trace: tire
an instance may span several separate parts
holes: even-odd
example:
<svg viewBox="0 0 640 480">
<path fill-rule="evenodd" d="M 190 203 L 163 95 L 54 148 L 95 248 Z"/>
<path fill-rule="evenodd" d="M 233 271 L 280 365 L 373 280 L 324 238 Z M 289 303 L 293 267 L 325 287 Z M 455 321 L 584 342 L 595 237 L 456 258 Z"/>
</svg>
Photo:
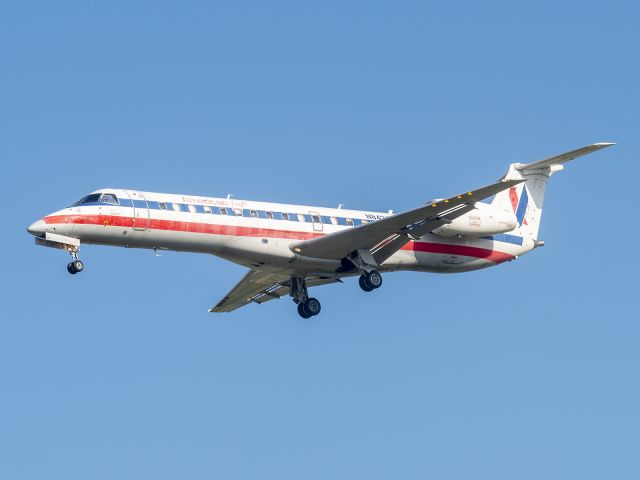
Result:
<svg viewBox="0 0 640 480">
<path fill-rule="evenodd" d="M 302 318 L 307 319 L 313 316 L 305 312 L 304 307 L 304 302 L 300 302 L 297 307 L 298 313 Z"/>
<path fill-rule="evenodd" d="M 375 270 L 373 270 L 367 274 L 365 279 L 368 286 L 369 286 L 373 289 L 381 288 L 382 284 L 382 277 L 380 273 Z"/>
<path fill-rule="evenodd" d="M 362 290 L 366 292 L 369 292 L 373 290 L 373 288 L 368 284 L 364 275 L 361 275 L 359 279 L 359 284 Z"/>
<path fill-rule="evenodd" d="M 83 262 L 79 260 L 76 260 L 72 262 L 73 267 L 77 273 L 81 272 L 84 268 L 84 266 Z"/>
<path fill-rule="evenodd" d="M 303 310 L 308 314 L 311 316 L 315 316 L 319 314 L 321 310 L 321 305 L 319 301 L 315 298 L 311 298 L 307 299 L 304 303 Z"/>
<path fill-rule="evenodd" d="M 67 270 L 69 273 L 74 275 L 74 274 L 78 273 L 74 266 L 74 263 L 72 262 L 67 265 Z"/>
</svg>

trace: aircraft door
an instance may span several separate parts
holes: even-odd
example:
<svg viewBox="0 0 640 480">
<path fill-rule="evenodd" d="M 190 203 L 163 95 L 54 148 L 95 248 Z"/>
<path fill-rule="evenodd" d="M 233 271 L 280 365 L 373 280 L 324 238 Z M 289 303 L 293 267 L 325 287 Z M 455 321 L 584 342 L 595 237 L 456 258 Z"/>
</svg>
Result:
<svg viewBox="0 0 640 480">
<path fill-rule="evenodd" d="M 322 232 L 323 230 L 323 225 L 322 220 L 320 216 L 317 212 L 310 211 L 309 213 L 311 217 L 311 219 L 313 223 L 313 230 L 318 232 Z"/>
<path fill-rule="evenodd" d="M 142 193 L 134 191 L 127 191 L 128 194 L 132 201 L 134 214 L 133 219 L 133 230 L 143 231 L 148 230 L 150 225 L 150 216 L 149 207 L 146 199 Z"/>
</svg>

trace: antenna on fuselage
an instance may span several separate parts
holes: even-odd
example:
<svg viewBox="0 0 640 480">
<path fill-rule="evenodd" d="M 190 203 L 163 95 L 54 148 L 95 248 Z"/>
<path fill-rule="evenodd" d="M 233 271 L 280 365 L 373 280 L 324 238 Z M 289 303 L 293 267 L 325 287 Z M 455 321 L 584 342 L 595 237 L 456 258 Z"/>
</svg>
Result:
<svg viewBox="0 0 640 480">
<path fill-rule="evenodd" d="M 232 193 L 228 193 L 226 198 L 228 199 L 232 199 L 234 196 L 234 194 Z"/>
<path fill-rule="evenodd" d="M 344 206 L 344 204 L 340 203 L 342 204 L 339 204 L 337 208 L 340 209 L 342 209 Z"/>
</svg>

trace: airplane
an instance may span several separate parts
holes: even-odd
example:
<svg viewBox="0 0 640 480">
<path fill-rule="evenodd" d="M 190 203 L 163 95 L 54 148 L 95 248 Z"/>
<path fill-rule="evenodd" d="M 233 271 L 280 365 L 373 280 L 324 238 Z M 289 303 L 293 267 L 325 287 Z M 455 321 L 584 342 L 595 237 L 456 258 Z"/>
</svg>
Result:
<svg viewBox="0 0 640 480">
<path fill-rule="evenodd" d="M 481 269 L 513 260 L 545 244 L 538 237 L 546 184 L 551 175 L 563 170 L 565 162 L 610 146 L 615 143 L 597 143 L 529 164 L 513 163 L 501 179 L 487 186 L 442 199 L 438 199 L 402 213 L 365 211 L 185 195 L 144 192 L 134 190 L 105 188 L 94 191 L 70 206 L 47 215 L 27 227 L 38 245 L 63 249 L 73 258 L 66 268 L 71 275 L 84 271 L 84 263 L 77 257 L 81 244 L 90 244 L 211 254 L 249 268 L 243 279 L 209 311 L 228 312 L 251 303 L 261 304 L 288 295 L 293 299 L 300 317 L 309 318 L 321 313 L 320 301 L 308 294 L 308 288 L 340 282 L 346 277 L 358 277 L 361 290 L 369 292 L 382 287 L 382 273 L 407 270 L 424 272 L 455 273 Z"/>
</svg>

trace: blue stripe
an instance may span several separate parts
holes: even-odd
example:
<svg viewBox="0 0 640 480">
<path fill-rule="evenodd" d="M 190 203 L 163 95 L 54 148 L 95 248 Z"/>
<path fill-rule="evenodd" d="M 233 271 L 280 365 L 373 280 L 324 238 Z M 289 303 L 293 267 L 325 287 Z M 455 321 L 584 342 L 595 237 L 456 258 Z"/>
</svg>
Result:
<svg viewBox="0 0 640 480">
<path fill-rule="evenodd" d="M 527 208 L 528 204 L 528 197 L 526 184 L 523 189 L 517 209 L 516 214 L 517 219 L 519 225 L 522 225 Z"/>
<path fill-rule="evenodd" d="M 506 234 L 497 234 L 489 236 L 482 237 L 480 238 L 491 240 L 514 244 L 522 246 L 524 241 L 523 237 L 514 235 Z"/>
</svg>

